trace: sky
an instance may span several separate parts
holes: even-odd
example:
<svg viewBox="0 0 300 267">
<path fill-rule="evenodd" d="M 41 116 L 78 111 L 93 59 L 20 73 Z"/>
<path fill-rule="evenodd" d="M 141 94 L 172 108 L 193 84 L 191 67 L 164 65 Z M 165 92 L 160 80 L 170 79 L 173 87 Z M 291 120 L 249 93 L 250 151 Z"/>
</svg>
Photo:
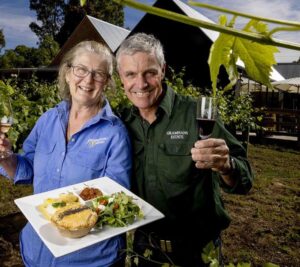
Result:
<svg viewBox="0 0 300 267">
<path fill-rule="evenodd" d="M 18 45 L 23 44 L 30 47 L 36 47 L 38 39 L 28 26 L 31 22 L 36 20 L 36 13 L 29 9 L 29 0 L 0 0 L 0 29 L 3 29 L 6 42 L 6 45 L 2 51 L 3 53 L 5 49 L 13 49 Z M 283 20 L 297 21 L 300 22 L 300 0 L 271 0 L 199 0 L 199 2 L 211 4 L 218 6 L 259 16 Z M 138 10 L 129 7 L 125 7 L 125 27 L 131 29 L 135 26 L 144 14 Z M 290 62 L 298 60 L 300 57 L 300 51 L 298 51 L 287 49 L 280 49 L 280 53 L 276 53 L 275 56 L 277 62 Z M 300 43 L 300 31 L 295 32 L 282 32 L 275 35 L 273 37 L 281 40 Z M 218 21 L 219 12 L 206 9 L 193 7 L 198 11 L 210 19 L 216 22 Z M 139 2 L 151 5 L 156 0 L 140 0 Z M 238 22 L 237 26 L 240 27 L 244 20 Z M 272 29 L 272 24 L 268 26 Z M 186 2 L 186 0 L 181 1 Z"/>
</svg>

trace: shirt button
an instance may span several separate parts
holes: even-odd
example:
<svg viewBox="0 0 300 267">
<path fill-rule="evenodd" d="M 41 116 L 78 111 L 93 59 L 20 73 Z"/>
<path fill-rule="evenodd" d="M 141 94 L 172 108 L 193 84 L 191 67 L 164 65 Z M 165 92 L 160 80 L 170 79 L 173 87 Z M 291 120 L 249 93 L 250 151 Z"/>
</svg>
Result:
<svg viewBox="0 0 300 267">
<path fill-rule="evenodd" d="M 60 170 L 58 167 L 56 171 L 59 172 Z"/>
<path fill-rule="evenodd" d="M 75 138 L 72 138 L 71 141 L 74 142 L 75 142 Z"/>
</svg>

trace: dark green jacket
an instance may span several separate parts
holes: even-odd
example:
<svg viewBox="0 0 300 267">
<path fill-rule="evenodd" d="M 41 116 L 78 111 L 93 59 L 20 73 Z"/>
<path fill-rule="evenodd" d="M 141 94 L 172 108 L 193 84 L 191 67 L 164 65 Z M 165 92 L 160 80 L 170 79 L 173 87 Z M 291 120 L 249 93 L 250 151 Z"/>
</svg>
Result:
<svg viewBox="0 0 300 267">
<path fill-rule="evenodd" d="M 133 168 L 132 183 L 134 192 L 161 211 L 167 218 L 153 225 L 155 230 L 171 236 L 179 236 L 189 234 L 197 238 L 206 238 L 208 241 L 219 234 L 221 230 L 227 228 L 231 220 L 224 208 L 220 193 L 220 186 L 230 193 L 247 193 L 252 185 L 252 173 L 246 157 L 246 152 L 239 142 L 226 130 L 219 120 L 215 125 L 212 137 L 224 139 L 230 150 L 230 154 L 235 160 L 237 169 L 234 174 L 238 181 L 234 188 L 228 188 L 223 184 L 220 175 L 210 170 L 202 170 L 195 168 L 195 164 L 192 160 L 190 150 L 198 139 L 198 129 L 196 119 L 196 102 L 192 98 L 178 95 L 170 88 L 167 88 L 157 112 L 157 120 L 150 125 L 140 117 L 137 108 L 133 107 L 123 111 L 122 118 L 129 131 L 133 146 Z"/>
</svg>

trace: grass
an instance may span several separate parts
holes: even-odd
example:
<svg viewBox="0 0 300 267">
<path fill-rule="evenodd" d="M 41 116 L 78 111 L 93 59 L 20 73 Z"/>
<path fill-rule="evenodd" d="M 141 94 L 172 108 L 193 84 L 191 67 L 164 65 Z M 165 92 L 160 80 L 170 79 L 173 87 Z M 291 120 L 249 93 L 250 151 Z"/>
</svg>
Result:
<svg viewBox="0 0 300 267">
<path fill-rule="evenodd" d="M 253 188 L 248 195 L 243 196 L 223 194 L 226 207 L 232 219 L 232 222 L 229 228 L 225 230 L 222 236 L 223 244 L 223 253 L 226 263 L 251 262 L 252 266 L 261 266 L 269 261 L 282 267 L 295 267 L 300 266 L 300 222 L 299 218 L 300 204 L 299 198 L 300 194 L 300 152 L 291 150 L 285 150 L 278 147 L 273 147 L 249 145 L 249 158 L 255 174 L 255 180 Z M 0 223 L 2 217 L 12 213 L 19 212 L 13 201 L 16 198 L 31 194 L 32 190 L 30 186 L 14 186 L 8 181 L 0 177 Z M 21 261 L 15 256 L 19 246 L 15 246 L 11 257 L 6 256 L 5 261 Z M 0 229 L 0 244 L 4 234 Z M 2 266 L 18 266 L 11 263 Z M 0 263 L 2 261 L 0 252 Z"/>
<path fill-rule="evenodd" d="M 244 196 L 228 195 L 224 195 L 225 204 L 232 218 L 232 223 L 228 229 L 223 233 L 223 252 L 225 256 L 226 262 L 251 262 L 253 266 L 261 266 L 268 261 L 277 264 L 282 267 L 287 266 L 287 267 L 300 266 L 300 222 L 299 217 L 300 203 L 299 199 L 300 191 L 300 152 L 273 147 L 257 146 L 250 145 L 249 150 L 249 158 L 255 174 L 254 186 L 248 195 Z"/>
</svg>

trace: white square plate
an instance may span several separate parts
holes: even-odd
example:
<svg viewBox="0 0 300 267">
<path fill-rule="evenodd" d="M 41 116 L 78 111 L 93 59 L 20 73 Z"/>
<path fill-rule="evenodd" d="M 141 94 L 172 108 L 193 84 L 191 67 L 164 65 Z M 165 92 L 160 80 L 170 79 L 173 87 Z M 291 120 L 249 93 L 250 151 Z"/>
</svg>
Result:
<svg viewBox="0 0 300 267">
<path fill-rule="evenodd" d="M 14 201 L 31 224 L 39 236 L 56 258 L 78 250 L 104 240 L 123 233 L 149 223 L 155 221 L 164 217 L 164 215 L 152 206 L 125 188 L 108 177 L 102 177 L 96 179 L 46 192 L 17 199 Z M 61 193 L 74 192 L 87 186 L 94 187 L 98 187 L 106 194 L 110 194 L 122 191 L 129 195 L 133 196 L 135 201 L 141 208 L 144 214 L 144 218 L 140 220 L 136 220 L 133 224 L 126 227 L 114 227 L 106 226 L 101 229 L 94 229 L 87 235 L 81 238 L 68 238 L 62 236 L 54 225 L 43 217 L 41 213 L 37 208 L 38 205 L 42 204 L 46 198 L 55 198 Z"/>
</svg>

